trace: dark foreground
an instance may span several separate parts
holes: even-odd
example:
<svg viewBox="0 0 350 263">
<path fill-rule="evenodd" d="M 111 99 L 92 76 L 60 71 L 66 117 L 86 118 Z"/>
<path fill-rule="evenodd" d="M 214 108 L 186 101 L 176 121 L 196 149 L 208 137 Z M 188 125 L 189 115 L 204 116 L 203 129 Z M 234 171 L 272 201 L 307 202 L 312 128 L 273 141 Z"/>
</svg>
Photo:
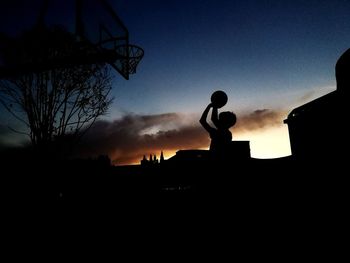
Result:
<svg viewBox="0 0 350 263">
<path fill-rule="evenodd" d="M 341 255 L 338 251 L 342 251 L 346 243 L 342 242 L 348 220 L 348 185 L 344 165 L 317 161 L 300 163 L 287 158 L 278 160 L 248 160 L 220 166 L 203 163 L 188 163 L 149 167 L 113 167 L 80 161 L 71 163 L 53 164 L 49 162 L 33 165 L 33 163 L 14 166 L 7 162 L 7 169 L 3 169 L 1 175 L 1 193 L 3 226 L 9 229 L 34 230 L 30 237 L 37 236 L 37 224 L 48 233 L 49 238 L 62 238 L 64 244 L 75 241 L 68 238 L 79 230 L 78 238 L 88 240 L 92 233 L 106 233 L 114 240 L 123 237 L 122 242 L 130 238 L 132 243 L 144 237 L 142 245 L 150 244 L 152 239 L 166 247 L 171 248 L 164 240 L 179 240 L 178 245 L 187 243 L 193 253 L 196 246 L 201 256 L 217 245 L 229 254 L 233 250 L 245 257 L 255 256 L 261 258 L 274 256 L 278 258 L 278 253 L 283 253 L 283 258 L 299 258 L 306 253 L 314 259 L 316 256 L 333 260 Z M 179 248 L 175 246 L 171 255 L 179 255 Z M 15 221 L 15 228 L 8 227 Z"/>
<path fill-rule="evenodd" d="M 236 209 L 266 211 L 272 208 L 274 212 L 278 210 L 290 211 L 301 209 L 307 212 L 315 209 L 327 211 L 341 209 L 344 204 L 347 191 L 346 172 L 343 165 L 333 162 L 329 163 L 316 161 L 310 162 L 298 162 L 289 158 L 269 160 L 256 160 L 252 159 L 230 164 L 221 165 L 206 163 L 186 163 L 166 164 L 148 167 L 135 166 L 115 167 L 94 162 L 80 161 L 56 163 L 45 162 L 36 164 L 23 162 L 16 165 L 4 164 L 1 174 L 1 189 L 3 202 L 9 205 L 13 203 L 23 205 L 44 205 L 49 208 L 76 206 L 81 207 L 108 207 L 112 209 L 125 206 L 159 205 L 164 208 L 174 206 L 197 208 L 210 207 L 214 209 L 223 206 L 229 211 Z"/>
</svg>

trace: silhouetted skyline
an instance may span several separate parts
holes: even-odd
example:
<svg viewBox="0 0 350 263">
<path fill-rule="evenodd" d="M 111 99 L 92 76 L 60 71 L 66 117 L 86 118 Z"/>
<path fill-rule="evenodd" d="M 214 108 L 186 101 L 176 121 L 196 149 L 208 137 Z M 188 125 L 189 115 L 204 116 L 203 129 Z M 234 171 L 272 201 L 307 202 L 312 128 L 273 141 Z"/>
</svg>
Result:
<svg viewBox="0 0 350 263">
<path fill-rule="evenodd" d="M 177 150 L 188 148 L 199 148 L 208 146 L 205 131 L 193 126 L 213 91 L 220 89 L 228 93 L 230 100 L 223 110 L 235 111 L 239 121 L 233 130 L 237 139 L 251 141 L 252 157 L 277 157 L 290 154 L 288 130 L 283 121 L 292 109 L 335 89 L 335 80 L 334 67 L 338 57 L 350 46 L 350 3 L 346 1 L 216 1 L 212 0 L 202 1 L 173 0 L 169 1 L 118 0 L 111 3 L 131 33 L 132 42 L 138 43 L 145 49 L 145 56 L 138 69 L 137 74 L 127 81 L 116 75 L 112 94 L 116 99 L 110 109 L 110 114 L 98 125 L 109 130 L 93 130 L 89 138 L 96 146 L 96 154 L 107 153 L 118 162 L 123 155 L 130 155 L 129 161 L 133 158 L 138 161 L 142 155 L 151 151 L 158 154 L 162 149 L 167 158 Z M 6 127 L 13 122 L 1 109 L 0 141 L 6 142 L 19 140 L 18 135 L 10 135 Z M 116 124 L 126 123 L 131 129 L 135 128 L 136 133 L 125 135 Z M 118 148 L 123 142 L 113 142 L 113 135 L 125 136 L 114 139 L 129 142 L 130 154 L 127 147 Z M 26 12 L 21 10 L 21 24 L 26 19 Z M 34 3 L 29 8 L 28 3 L 22 9 L 29 11 L 34 9 Z M 174 135 L 173 142 L 165 141 L 169 134 Z M 125 120 L 137 120 L 132 127 Z M 9 12 L 5 7 L 1 4 L 1 12 Z M 6 17 L 2 16 L 1 26 L 5 25 Z M 13 1 L 13 6 L 19 1 Z"/>
</svg>

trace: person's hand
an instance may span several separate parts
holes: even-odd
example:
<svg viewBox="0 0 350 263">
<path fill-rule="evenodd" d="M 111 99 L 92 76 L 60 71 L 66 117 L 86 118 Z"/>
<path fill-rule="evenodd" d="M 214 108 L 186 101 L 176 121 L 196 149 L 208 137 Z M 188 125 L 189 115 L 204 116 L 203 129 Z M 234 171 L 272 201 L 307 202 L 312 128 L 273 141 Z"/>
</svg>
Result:
<svg viewBox="0 0 350 263">
<path fill-rule="evenodd" d="M 217 109 L 219 108 L 213 103 L 211 103 L 208 105 L 208 107 L 212 107 L 214 110 L 214 108 Z"/>
</svg>

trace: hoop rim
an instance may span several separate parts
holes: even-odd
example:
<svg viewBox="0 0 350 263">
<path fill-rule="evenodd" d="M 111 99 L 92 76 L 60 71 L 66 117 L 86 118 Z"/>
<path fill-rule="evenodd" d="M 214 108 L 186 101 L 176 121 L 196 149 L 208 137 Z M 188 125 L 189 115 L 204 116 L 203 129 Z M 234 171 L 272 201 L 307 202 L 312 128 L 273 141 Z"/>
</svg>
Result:
<svg viewBox="0 0 350 263">
<path fill-rule="evenodd" d="M 144 50 L 139 46 L 132 44 L 120 44 L 122 45 L 117 45 L 115 48 L 116 53 L 123 59 L 123 58 L 128 59 L 135 59 L 142 58 L 144 54 Z M 126 55 L 120 52 L 117 52 L 121 49 L 119 48 L 125 48 L 121 50 L 123 50 L 127 49 L 128 54 Z M 132 52 L 129 51 L 132 50 L 133 50 L 136 49 L 136 51 Z"/>
</svg>

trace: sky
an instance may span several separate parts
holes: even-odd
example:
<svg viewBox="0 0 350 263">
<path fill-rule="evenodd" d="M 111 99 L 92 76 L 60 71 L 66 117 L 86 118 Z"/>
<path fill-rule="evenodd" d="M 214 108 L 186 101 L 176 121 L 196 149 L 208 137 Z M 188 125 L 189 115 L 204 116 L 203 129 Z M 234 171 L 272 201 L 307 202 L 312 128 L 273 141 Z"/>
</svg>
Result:
<svg viewBox="0 0 350 263">
<path fill-rule="evenodd" d="M 137 69 L 137 73 L 127 81 L 114 72 L 112 95 L 115 99 L 108 112 L 87 134 L 82 152 L 86 154 L 109 154 L 116 164 L 137 163 L 143 155 L 158 154 L 163 150 L 167 159 L 180 149 L 207 149 L 211 141 L 198 122 L 200 115 L 209 102 L 211 94 L 216 90 L 225 90 L 229 99 L 221 111 L 234 111 L 238 119 L 237 124 L 232 128 L 233 140 L 249 140 L 253 158 L 276 158 L 291 155 L 287 125 L 282 123 L 292 109 L 336 89 L 334 66 L 340 55 L 350 47 L 350 1 L 340 0 L 303 0 L 284 1 L 250 0 L 238 1 L 228 0 L 108 0 L 129 30 L 130 43 L 141 46 L 146 54 Z M 8 131 L 7 126 L 15 125 L 1 108 L 0 142 L 10 144 L 21 142 L 21 137 Z M 24 19 L 34 14 L 35 5 L 26 4 L 22 9 L 22 19 L 14 24 L 28 24 Z M 67 23 L 71 23 L 66 6 L 70 2 L 62 1 L 66 4 L 52 13 Z M 15 31 L 13 22 L 10 27 L 5 22 L 6 18 L 2 17 L 0 21 L 6 30 Z M 8 6 L 4 9 L 13 10 Z"/>
</svg>

